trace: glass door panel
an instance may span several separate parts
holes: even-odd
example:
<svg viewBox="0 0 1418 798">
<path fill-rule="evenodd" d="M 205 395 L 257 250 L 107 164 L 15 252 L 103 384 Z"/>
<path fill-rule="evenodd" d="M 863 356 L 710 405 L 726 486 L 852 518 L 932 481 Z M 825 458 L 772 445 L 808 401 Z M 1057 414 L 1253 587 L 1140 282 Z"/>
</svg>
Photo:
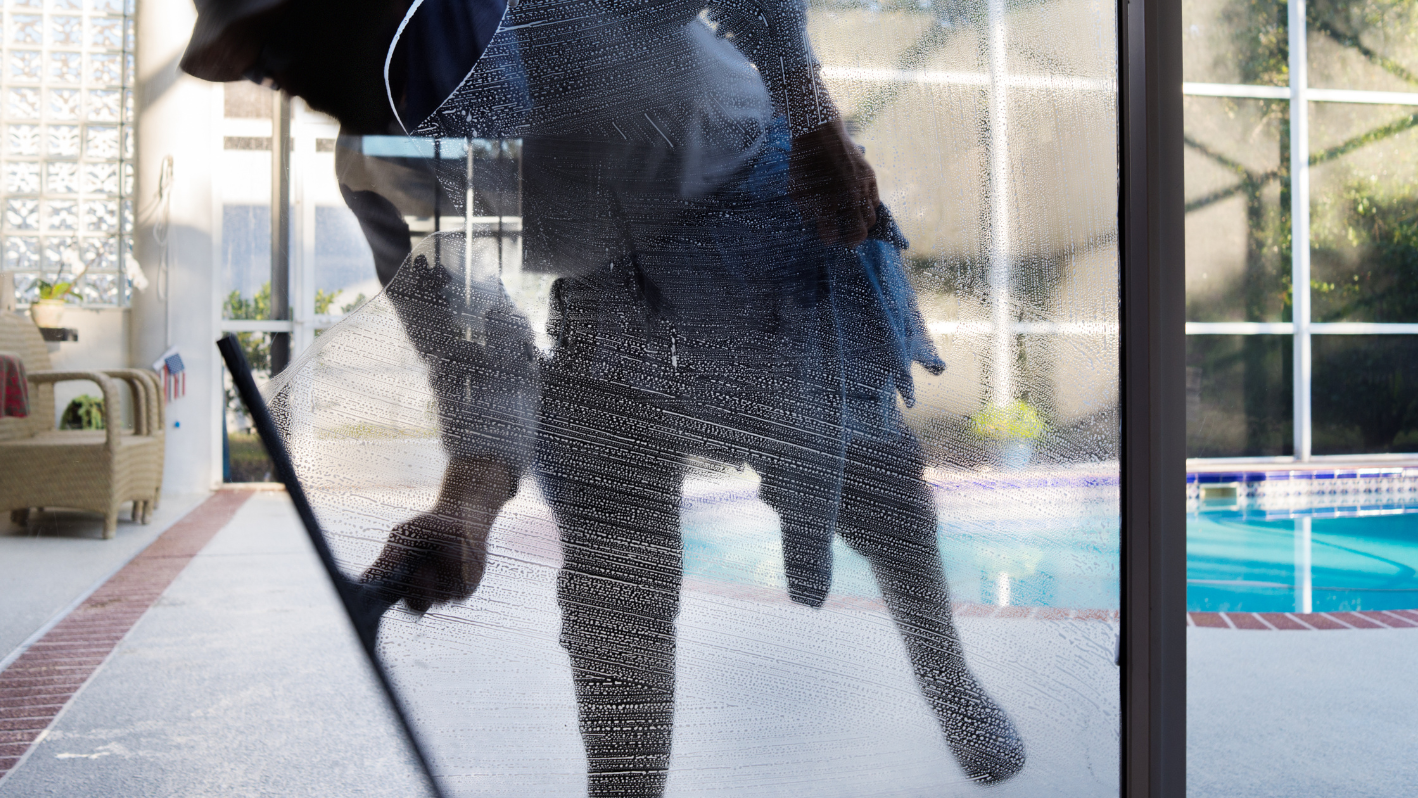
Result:
<svg viewBox="0 0 1418 798">
<path fill-rule="evenodd" d="M 629 6 L 571 18 L 563 5 L 525 0 L 512 9 L 467 77 L 421 107 L 415 90 L 389 94 L 411 136 L 339 136 L 332 164 L 353 217 L 314 209 L 316 288 L 368 294 L 361 279 L 382 282 L 266 388 L 342 573 L 360 586 L 360 616 L 443 789 L 450 795 L 944 795 L 998 782 L 994 795 L 1116 795 L 1119 769 L 1119 312 L 1116 36 L 1112 6 L 1082 2 L 810 3 L 801 17 L 793 5 Z M 321 243 L 322 231 L 358 231 L 368 245 Z M 407 57 L 410 87 L 434 54 Z"/>
</svg>

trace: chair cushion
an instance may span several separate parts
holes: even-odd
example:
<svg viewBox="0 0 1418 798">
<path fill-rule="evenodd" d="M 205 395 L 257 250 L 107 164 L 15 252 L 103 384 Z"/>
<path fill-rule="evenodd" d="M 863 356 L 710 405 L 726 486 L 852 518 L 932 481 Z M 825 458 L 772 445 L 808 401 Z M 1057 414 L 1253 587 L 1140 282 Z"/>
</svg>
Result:
<svg viewBox="0 0 1418 798">
<path fill-rule="evenodd" d="M 28 384 L 22 359 L 14 353 L 0 352 L 0 417 L 22 418 L 29 416 L 29 401 Z"/>
</svg>

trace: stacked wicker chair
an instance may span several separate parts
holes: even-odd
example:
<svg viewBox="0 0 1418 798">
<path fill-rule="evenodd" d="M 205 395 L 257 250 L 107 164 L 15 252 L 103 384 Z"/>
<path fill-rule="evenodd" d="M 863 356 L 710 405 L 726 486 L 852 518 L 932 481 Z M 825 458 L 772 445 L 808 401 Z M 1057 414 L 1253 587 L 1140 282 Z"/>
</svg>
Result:
<svg viewBox="0 0 1418 798">
<path fill-rule="evenodd" d="M 48 351 L 39 330 L 28 318 L 0 311 L 0 353 L 17 355 L 26 367 L 30 391 L 29 416 L 20 418 L 0 417 L 0 511 L 10 510 L 12 521 L 24 525 L 34 509 L 71 508 L 104 514 L 103 538 L 114 537 L 119 512 L 123 504 L 131 501 L 133 520 L 147 523 L 160 498 L 164 451 L 163 391 L 156 373 L 140 369 L 118 369 L 94 371 L 52 371 Z M 105 430 L 80 431 L 55 429 L 54 383 L 72 380 L 90 381 L 99 387 L 104 401 Z M 127 383 L 133 400 L 133 428 L 123 429 L 119 383 Z"/>
</svg>

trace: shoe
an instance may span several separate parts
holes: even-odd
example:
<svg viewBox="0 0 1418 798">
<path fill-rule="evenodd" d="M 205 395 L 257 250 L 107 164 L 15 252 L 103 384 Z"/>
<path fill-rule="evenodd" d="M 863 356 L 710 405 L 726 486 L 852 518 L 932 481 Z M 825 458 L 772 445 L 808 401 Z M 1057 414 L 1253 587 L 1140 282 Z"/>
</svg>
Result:
<svg viewBox="0 0 1418 798">
<path fill-rule="evenodd" d="M 1006 716 L 1003 725 L 946 738 L 958 762 L 971 780 L 982 785 L 989 786 L 1007 781 L 1023 769 L 1026 759 L 1023 742 Z"/>
<path fill-rule="evenodd" d="M 928 697 L 936 711 L 952 754 L 970 779 L 985 786 L 1002 783 L 1019 773 L 1026 763 L 1025 747 L 1017 730 L 1007 714 L 984 690 L 968 672 L 949 680 L 959 686 L 955 690 L 945 685 L 946 679 L 937 680 L 927 691 Z"/>
</svg>

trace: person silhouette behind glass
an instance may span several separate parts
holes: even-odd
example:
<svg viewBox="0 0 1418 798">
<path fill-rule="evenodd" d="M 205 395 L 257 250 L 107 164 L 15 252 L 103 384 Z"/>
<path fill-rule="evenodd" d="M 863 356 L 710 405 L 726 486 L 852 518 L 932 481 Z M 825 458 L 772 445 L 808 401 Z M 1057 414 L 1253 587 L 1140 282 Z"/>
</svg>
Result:
<svg viewBox="0 0 1418 798">
<path fill-rule="evenodd" d="M 711 3 L 618 3 L 521 0 L 492 35 L 497 5 L 470 12 L 470 0 L 262 1 L 252 15 L 239 0 L 206 0 L 182 68 L 201 78 L 271 82 L 335 117 L 350 134 L 398 131 L 439 139 L 522 138 L 527 267 L 560 273 L 552 298 L 553 355 L 544 363 L 535 459 L 541 483 L 558 521 L 565 562 L 557 580 L 564 646 L 570 654 L 592 796 L 656 796 L 664 791 L 673 725 L 675 632 L 681 578 L 680 491 L 689 457 L 750 463 L 762 478 L 761 497 L 779 513 L 790 596 L 801 605 L 820 606 L 828 594 L 834 533 L 866 558 L 905 643 L 915 675 L 959 763 L 975 781 L 997 784 L 1021 770 L 1025 752 L 1011 721 L 971 675 L 954 626 L 920 445 L 902 421 L 895 395 L 910 399 L 910 363 L 942 367 L 926 339 L 899 261 L 905 243 L 877 197 L 874 175 L 820 82 L 797 0 L 723 0 Z M 456 455 L 443 488 L 453 528 L 414 521 L 397 531 L 370 576 L 416 611 L 469 596 L 480 578 L 487 524 L 515 489 L 522 465 L 507 457 L 497 480 L 478 469 L 459 475 Z M 408 243 L 394 204 L 374 190 L 346 193 L 384 272 Z M 441 411 L 445 444 L 455 451 L 470 415 Z M 458 544 L 458 513 L 478 514 L 482 540 Z M 429 329 L 428 319 L 404 319 L 406 328 Z"/>
</svg>

